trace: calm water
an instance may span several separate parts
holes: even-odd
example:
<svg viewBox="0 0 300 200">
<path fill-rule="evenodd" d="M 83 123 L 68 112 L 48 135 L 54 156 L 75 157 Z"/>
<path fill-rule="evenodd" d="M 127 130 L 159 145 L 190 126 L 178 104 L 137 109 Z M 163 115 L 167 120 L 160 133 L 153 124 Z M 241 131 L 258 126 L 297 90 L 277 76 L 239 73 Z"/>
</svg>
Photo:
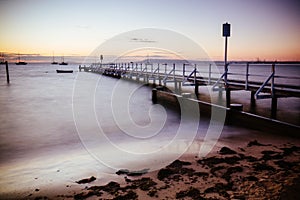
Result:
<svg viewBox="0 0 300 200">
<path fill-rule="evenodd" d="M 150 168 L 150 170 L 154 170 L 167 164 L 182 154 L 195 138 L 202 139 L 207 134 L 209 121 L 205 120 L 198 121 L 186 120 L 173 111 L 164 109 L 161 105 L 153 105 L 151 101 L 151 88 L 126 81 L 103 77 L 92 73 L 78 72 L 78 65 L 71 65 L 63 67 L 75 69 L 73 74 L 57 74 L 55 70 L 62 66 L 46 64 L 29 64 L 25 66 L 18 66 L 11 64 L 10 68 L 11 84 L 6 84 L 4 65 L 0 66 L 0 106 L 1 110 L 0 123 L 0 198 L 10 194 L 26 194 L 44 186 L 51 188 L 59 184 L 72 184 L 81 178 L 93 175 L 104 179 L 113 177 L 116 170 L 121 168 L 138 169 Z M 223 125 L 214 123 L 209 126 L 214 128 L 215 132 L 222 131 Z M 291 68 L 289 73 L 299 77 L 299 68 Z M 200 147 L 196 146 L 191 151 L 198 152 Z M 284 74 L 287 70 L 282 70 Z"/>
<path fill-rule="evenodd" d="M 6 84 L 4 65 L 0 70 L 0 105 L 1 109 L 0 126 L 0 197 L 5 197 L 9 194 L 28 194 L 38 188 L 45 187 L 50 188 L 60 184 L 73 184 L 76 180 L 93 175 L 102 178 L 104 182 L 106 177 L 114 176 L 115 171 L 120 168 L 141 169 L 149 168 L 153 170 L 164 166 L 182 154 L 193 140 L 197 133 L 199 138 L 206 133 L 207 126 L 205 121 L 199 129 L 199 122 L 191 120 L 180 124 L 181 120 L 177 113 L 163 109 L 161 105 L 153 105 L 151 101 L 151 88 L 120 80 L 100 76 L 92 73 L 78 72 L 78 65 L 63 66 L 67 68 L 74 68 L 75 74 L 57 74 L 55 70 L 60 66 L 45 64 L 29 64 L 25 66 L 10 65 L 11 84 Z M 177 131 L 181 125 L 181 132 Z"/>
</svg>

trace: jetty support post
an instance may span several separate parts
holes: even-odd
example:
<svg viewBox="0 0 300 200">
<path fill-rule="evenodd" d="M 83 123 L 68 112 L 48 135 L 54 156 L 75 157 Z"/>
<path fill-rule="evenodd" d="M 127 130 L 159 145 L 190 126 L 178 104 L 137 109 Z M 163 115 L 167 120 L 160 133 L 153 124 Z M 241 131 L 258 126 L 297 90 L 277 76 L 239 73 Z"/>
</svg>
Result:
<svg viewBox="0 0 300 200">
<path fill-rule="evenodd" d="M 277 109 L 277 97 L 275 93 L 274 81 L 275 75 L 275 63 L 273 63 L 272 66 L 272 72 L 271 87 L 271 95 L 272 99 L 271 106 L 271 117 L 272 119 L 276 119 Z"/>
<path fill-rule="evenodd" d="M 251 91 L 251 98 L 250 103 L 250 107 L 253 108 L 256 106 L 255 94 L 256 92 L 255 91 Z"/>
<path fill-rule="evenodd" d="M 278 103 L 277 97 L 272 97 L 272 101 L 271 105 L 272 103 L 271 108 L 272 106 L 271 111 L 271 117 L 272 119 L 276 119 L 277 111 L 277 101 Z"/>
<path fill-rule="evenodd" d="M 174 85 L 175 93 L 178 94 L 178 86 L 177 79 L 174 79 Z"/>
<path fill-rule="evenodd" d="M 6 72 L 7 82 L 9 85 L 10 81 L 9 72 L 8 63 L 9 62 L 5 61 L 6 68 Z"/>
<path fill-rule="evenodd" d="M 147 85 L 149 83 L 148 76 L 148 67 L 146 63 L 144 69 L 142 70 L 146 69 L 145 70 L 145 73 L 143 70 L 143 74 L 144 72 L 144 81 Z"/>
<path fill-rule="evenodd" d="M 182 90 L 182 81 L 179 80 L 178 83 L 178 93 L 181 94 Z"/>
<path fill-rule="evenodd" d="M 195 83 L 195 91 L 194 91 L 197 98 L 199 97 L 199 85 L 197 81 Z"/>
<path fill-rule="evenodd" d="M 158 89 L 154 88 L 152 90 L 152 102 L 153 104 L 157 104 L 157 90 Z"/>
<path fill-rule="evenodd" d="M 194 91 L 197 98 L 198 98 L 199 92 L 199 85 L 197 79 L 197 66 L 195 63 L 194 70 L 194 87 L 195 85 Z"/>
<path fill-rule="evenodd" d="M 183 81 L 185 79 L 185 75 L 186 67 L 185 68 L 186 64 L 184 63 L 183 63 L 183 71 L 182 75 Z"/>
<path fill-rule="evenodd" d="M 246 69 L 246 75 L 245 86 L 245 90 L 248 90 L 249 88 L 249 82 L 248 84 L 249 80 L 249 62 L 247 62 Z"/>
<path fill-rule="evenodd" d="M 138 67 L 138 63 L 136 63 L 135 73 L 136 79 L 136 81 L 140 82 L 139 81 L 139 76 Z"/>
<path fill-rule="evenodd" d="M 158 73 L 157 74 L 159 82 L 159 86 L 160 85 L 162 84 L 161 80 L 162 81 L 160 73 L 160 64 L 158 64 Z"/>
<path fill-rule="evenodd" d="M 167 75 L 167 63 L 165 63 L 164 66 L 165 66 L 164 69 L 164 77 L 168 76 Z M 167 85 L 165 80 L 164 83 L 165 88 Z"/>
<path fill-rule="evenodd" d="M 231 92 L 230 88 L 226 88 L 226 107 L 229 108 L 230 108 L 231 100 Z"/>
<path fill-rule="evenodd" d="M 209 67 L 209 72 L 208 77 L 209 75 L 208 80 L 208 85 L 211 85 L 211 66 L 212 64 L 210 62 Z"/>
<path fill-rule="evenodd" d="M 173 79 L 175 82 L 175 75 L 176 67 L 175 63 L 173 63 Z"/>
</svg>

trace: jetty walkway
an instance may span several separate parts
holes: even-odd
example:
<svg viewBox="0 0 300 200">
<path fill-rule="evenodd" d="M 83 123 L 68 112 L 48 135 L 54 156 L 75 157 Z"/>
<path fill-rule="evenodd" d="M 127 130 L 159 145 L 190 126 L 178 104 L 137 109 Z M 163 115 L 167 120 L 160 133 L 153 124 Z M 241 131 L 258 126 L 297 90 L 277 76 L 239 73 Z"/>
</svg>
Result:
<svg viewBox="0 0 300 200">
<path fill-rule="evenodd" d="M 243 111 L 243 104 L 231 104 L 231 92 L 242 90 L 251 92 L 250 100 L 250 106 L 255 108 L 257 100 L 264 99 L 271 99 L 271 108 L 270 119 L 276 119 L 277 111 L 277 102 L 278 98 L 300 97 L 300 77 L 296 75 L 276 75 L 276 66 L 300 66 L 300 62 L 228 62 L 226 69 L 223 62 L 218 64 L 206 62 L 194 64 L 186 63 L 155 63 L 145 62 L 141 63 L 131 62 L 126 63 L 94 63 L 87 67 L 83 67 L 79 66 L 79 70 L 97 73 L 107 76 L 128 79 L 157 86 L 171 87 L 175 94 L 186 94 L 185 88 L 192 88 L 197 99 L 201 98 L 201 94 L 199 94 L 199 87 L 204 86 L 208 86 L 214 91 L 218 91 L 221 96 L 225 91 L 226 97 L 226 108 Z M 264 69 L 268 69 L 268 75 L 265 72 L 259 73 L 259 71 L 254 74 L 252 68 L 257 68 L 262 65 Z M 231 67 L 237 69 L 237 71 L 231 71 Z"/>
</svg>

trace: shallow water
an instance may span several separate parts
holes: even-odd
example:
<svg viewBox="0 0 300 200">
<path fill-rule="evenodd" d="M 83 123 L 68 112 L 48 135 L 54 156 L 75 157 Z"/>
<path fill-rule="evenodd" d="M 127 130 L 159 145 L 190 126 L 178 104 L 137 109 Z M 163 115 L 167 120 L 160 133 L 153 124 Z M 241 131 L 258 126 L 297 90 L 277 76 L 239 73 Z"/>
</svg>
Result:
<svg viewBox="0 0 300 200">
<path fill-rule="evenodd" d="M 205 134 L 206 126 L 198 127 L 199 122 L 191 120 L 180 123 L 181 117 L 173 111 L 164 109 L 161 105 L 153 105 L 151 101 L 151 88 L 121 80 L 104 77 L 92 73 L 78 72 L 78 65 L 70 65 L 66 68 L 73 68 L 75 72 L 71 74 L 57 74 L 55 70 L 58 66 L 46 64 L 30 64 L 25 66 L 18 66 L 10 65 L 10 72 L 11 82 L 8 86 L 5 81 L 4 71 L 1 67 L 0 98 L 1 113 L 0 118 L 0 193 L 4 196 L 11 194 L 27 194 L 38 188 L 45 187 L 50 188 L 58 185 L 72 183 L 86 176 L 94 175 L 102 177 L 113 175 L 117 169 L 123 168 L 136 169 L 150 168 L 150 170 L 155 170 L 168 164 L 182 154 L 189 146 L 197 134 L 199 138 Z M 181 132 L 177 130 L 181 125 Z"/>
</svg>

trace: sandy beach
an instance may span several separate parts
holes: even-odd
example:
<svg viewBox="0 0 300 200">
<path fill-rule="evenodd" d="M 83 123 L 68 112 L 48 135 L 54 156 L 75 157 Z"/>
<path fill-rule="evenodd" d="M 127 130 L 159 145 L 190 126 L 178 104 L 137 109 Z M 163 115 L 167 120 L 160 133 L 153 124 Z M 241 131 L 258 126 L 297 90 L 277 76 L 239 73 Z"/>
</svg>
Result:
<svg viewBox="0 0 300 200">
<path fill-rule="evenodd" d="M 299 199 L 300 193 L 299 177 L 300 167 L 300 143 L 299 139 L 269 134 L 251 130 L 237 137 L 233 135 L 229 137 L 221 137 L 213 150 L 205 157 L 199 158 L 196 153 L 191 150 L 181 157 L 160 170 L 154 171 L 148 173 L 144 170 L 132 172 L 128 169 L 122 169 L 115 174 L 113 180 L 107 180 L 103 183 L 102 177 L 93 176 L 89 177 L 84 177 L 71 184 L 66 184 L 64 188 L 58 188 L 54 191 L 46 188 L 38 188 L 27 195 L 22 197 L 24 199 L 142 199 Z M 202 141 L 195 141 L 191 148 L 198 145 Z M 233 127 L 225 127 L 226 131 L 230 131 Z M 238 128 L 237 132 L 245 129 Z"/>
</svg>

